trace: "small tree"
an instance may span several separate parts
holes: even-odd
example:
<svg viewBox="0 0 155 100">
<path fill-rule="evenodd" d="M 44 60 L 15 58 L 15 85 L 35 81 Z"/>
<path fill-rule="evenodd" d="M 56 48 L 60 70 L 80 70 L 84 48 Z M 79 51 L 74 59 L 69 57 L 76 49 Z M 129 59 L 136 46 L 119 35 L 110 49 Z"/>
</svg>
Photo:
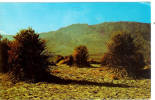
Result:
<svg viewBox="0 0 155 100">
<path fill-rule="evenodd" d="M 12 70 L 12 72 L 16 79 L 32 80 L 39 81 L 43 80 L 47 78 L 48 78 L 49 73 L 48 70 L 48 64 L 49 64 L 48 60 L 49 56 L 44 54 L 45 46 L 45 41 L 39 38 L 39 34 L 36 34 L 34 30 L 31 28 L 26 29 L 22 30 L 14 37 L 15 39 L 16 40 L 9 44 L 10 48 L 9 53 L 9 63 Z"/>
<path fill-rule="evenodd" d="M 131 35 L 131 34 L 124 32 L 117 32 L 119 33 L 115 33 L 115 34 L 112 38 L 110 42 L 107 44 L 108 50 L 107 54 L 106 52 L 102 60 L 102 65 L 119 66 L 124 66 L 128 72 L 128 73 L 133 75 L 136 76 L 137 76 L 137 75 L 141 69 L 145 66 L 143 54 L 140 51 L 142 47 L 142 46 L 137 43 L 139 42 L 135 42 L 136 37 L 132 36 Z"/>
<path fill-rule="evenodd" d="M 73 60 L 75 65 L 80 66 L 88 66 L 89 65 L 88 62 L 88 56 L 89 58 L 88 50 L 86 46 L 78 46 L 78 47 L 74 49 L 73 56 Z"/>
<path fill-rule="evenodd" d="M 6 39 L 2 39 L 1 40 L 2 36 L 0 36 L 0 72 L 5 73 L 9 71 L 8 62 L 8 55 L 9 45 L 8 47 L 9 40 L 5 38 Z"/>
</svg>

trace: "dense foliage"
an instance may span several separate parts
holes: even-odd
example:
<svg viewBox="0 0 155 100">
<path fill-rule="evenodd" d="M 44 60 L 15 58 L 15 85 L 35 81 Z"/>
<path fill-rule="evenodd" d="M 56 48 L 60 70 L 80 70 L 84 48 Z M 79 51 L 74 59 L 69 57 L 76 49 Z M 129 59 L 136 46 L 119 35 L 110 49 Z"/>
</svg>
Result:
<svg viewBox="0 0 155 100">
<path fill-rule="evenodd" d="M 10 48 L 9 52 L 8 50 L 9 55 L 9 59 L 8 59 L 11 70 L 12 75 L 17 79 L 22 80 L 29 80 L 40 81 L 45 79 L 49 77 L 46 76 L 49 74 L 48 71 L 48 55 L 46 55 L 44 54 L 45 46 L 45 42 L 39 38 L 39 34 L 36 34 L 34 30 L 30 28 L 26 29 L 24 29 L 19 32 L 14 38 L 16 39 L 9 44 Z"/>
<path fill-rule="evenodd" d="M 110 41 L 107 43 L 108 51 L 104 56 L 102 60 L 102 65 L 117 66 L 125 67 L 130 75 L 133 74 L 131 75 L 137 76 L 142 68 L 145 66 L 144 58 L 142 52 L 140 51 L 142 47 L 141 45 L 134 41 L 137 38 L 133 36 L 132 35 L 125 32 L 117 32 L 119 33 L 114 33 L 116 34 L 112 37 L 111 41 Z"/>
<path fill-rule="evenodd" d="M 73 56 L 73 60 L 75 65 L 80 66 L 88 66 L 89 65 L 88 62 L 88 56 L 89 58 L 88 50 L 86 46 L 81 46 L 83 45 L 79 46 L 74 49 Z"/>
<path fill-rule="evenodd" d="M 8 55 L 9 45 L 8 47 L 9 40 L 5 38 L 6 39 L 2 39 L 2 37 L 0 34 L 0 72 L 5 73 L 9 71 L 8 62 Z"/>
</svg>

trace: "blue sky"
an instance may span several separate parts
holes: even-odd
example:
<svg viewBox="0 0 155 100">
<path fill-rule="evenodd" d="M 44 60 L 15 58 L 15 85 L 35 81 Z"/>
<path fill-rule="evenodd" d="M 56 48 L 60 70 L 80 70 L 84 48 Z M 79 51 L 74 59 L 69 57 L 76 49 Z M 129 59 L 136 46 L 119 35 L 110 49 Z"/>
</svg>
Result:
<svg viewBox="0 0 155 100">
<path fill-rule="evenodd" d="M 148 2 L 123 2 L 125 3 L 119 2 L 104 2 L 100 3 L 0 3 L 0 33 L 5 34 L 16 34 L 19 30 L 24 28 L 31 27 L 38 33 L 43 32 L 53 31 L 58 29 L 72 24 L 81 23 L 81 24 L 85 23 L 90 25 L 97 24 L 105 22 L 120 21 L 133 21 L 145 23 L 150 23 L 151 21 L 151 12 L 150 3 Z"/>
</svg>

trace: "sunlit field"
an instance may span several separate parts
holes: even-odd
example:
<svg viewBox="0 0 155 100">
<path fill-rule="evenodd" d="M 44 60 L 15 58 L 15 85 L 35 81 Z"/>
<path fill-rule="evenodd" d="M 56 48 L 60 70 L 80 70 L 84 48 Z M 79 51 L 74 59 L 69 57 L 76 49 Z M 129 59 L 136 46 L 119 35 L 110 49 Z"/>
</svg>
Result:
<svg viewBox="0 0 155 100">
<path fill-rule="evenodd" d="M 140 79 L 136 80 L 132 79 L 127 79 L 113 80 L 113 81 L 109 78 L 110 74 L 109 72 L 108 74 L 108 69 L 103 67 L 104 68 L 97 68 L 99 67 L 93 68 L 85 68 L 71 67 L 64 65 L 60 65 L 62 66 L 55 66 L 52 70 L 51 68 L 51 73 L 63 79 L 69 80 L 73 80 L 67 83 L 49 83 L 45 82 L 33 83 L 19 82 L 15 84 L 8 83 L 10 82 L 2 83 L 6 85 L 4 85 L 0 84 L 0 97 L 2 100 L 5 99 L 13 100 L 16 99 L 50 99 L 54 100 L 63 99 L 77 99 L 75 100 L 84 99 L 109 99 L 149 99 L 151 96 L 151 80 L 149 79 Z"/>
</svg>

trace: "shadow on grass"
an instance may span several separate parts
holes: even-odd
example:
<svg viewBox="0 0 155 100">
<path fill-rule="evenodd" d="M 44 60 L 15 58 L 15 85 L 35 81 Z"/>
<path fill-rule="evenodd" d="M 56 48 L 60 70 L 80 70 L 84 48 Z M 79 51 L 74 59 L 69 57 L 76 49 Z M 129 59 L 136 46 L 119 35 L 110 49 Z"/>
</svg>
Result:
<svg viewBox="0 0 155 100">
<path fill-rule="evenodd" d="M 108 83 L 106 82 L 104 83 L 92 82 L 84 80 L 74 80 L 66 79 L 62 79 L 59 77 L 51 75 L 50 79 L 47 81 L 44 82 L 59 84 L 65 85 L 69 84 L 73 84 L 86 85 L 92 85 L 99 86 L 114 87 L 118 87 L 127 88 L 132 87 L 124 84 L 120 84 Z"/>
</svg>

